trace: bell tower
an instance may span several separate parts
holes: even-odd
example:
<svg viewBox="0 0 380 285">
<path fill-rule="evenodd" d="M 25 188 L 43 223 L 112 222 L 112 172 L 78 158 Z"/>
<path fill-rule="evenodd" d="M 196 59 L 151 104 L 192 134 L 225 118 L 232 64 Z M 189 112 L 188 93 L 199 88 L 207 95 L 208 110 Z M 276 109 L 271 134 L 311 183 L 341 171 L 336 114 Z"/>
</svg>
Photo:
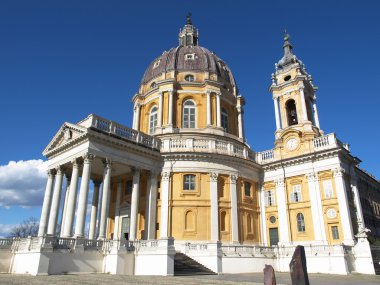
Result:
<svg viewBox="0 0 380 285">
<path fill-rule="evenodd" d="M 293 47 L 289 40 L 290 36 L 285 32 L 283 48 L 284 50 L 284 55 L 275 66 L 275 72 L 272 76 L 272 83 L 269 89 L 273 96 L 276 122 L 275 141 L 275 149 L 281 157 L 287 157 L 309 152 L 312 148 L 311 144 L 313 139 L 323 134 L 320 127 L 316 103 L 316 98 L 315 93 L 318 88 L 313 85 L 312 78 L 307 72 L 304 64 L 292 52 Z"/>
</svg>

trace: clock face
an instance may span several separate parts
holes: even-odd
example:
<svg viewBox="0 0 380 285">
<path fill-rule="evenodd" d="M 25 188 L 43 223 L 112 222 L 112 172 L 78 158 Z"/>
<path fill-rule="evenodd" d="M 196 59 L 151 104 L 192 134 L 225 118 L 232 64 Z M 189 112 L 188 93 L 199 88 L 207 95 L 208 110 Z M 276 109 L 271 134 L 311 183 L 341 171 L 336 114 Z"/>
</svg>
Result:
<svg viewBox="0 0 380 285">
<path fill-rule="evenodd" d="M 294 138 L 292 138 L 288 140 L 286 144 L 287 149 L 293 151 L 291 150 L 295 150 L 297 148 L 298 144 L 298 140 Z"/>
</svg>

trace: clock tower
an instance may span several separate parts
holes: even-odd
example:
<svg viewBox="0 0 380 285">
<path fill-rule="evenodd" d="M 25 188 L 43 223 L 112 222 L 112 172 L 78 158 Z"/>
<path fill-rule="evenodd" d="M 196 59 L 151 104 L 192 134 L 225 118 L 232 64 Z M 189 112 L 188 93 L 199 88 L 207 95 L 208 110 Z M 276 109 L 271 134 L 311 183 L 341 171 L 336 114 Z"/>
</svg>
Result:
<svg viewBox="0 0 380 285">
<path fill-rule="evenodd" d="M 312 140 L 317 137 L 323 134 L 320 127 L 316 103 L 316 98 L 315 94 L 317 87 L 313 85 L 311 76 L 307 72 L 304 64 L 296 56 L 292 51 L 293 47 L 289 40 L 290 36 L 285 33 L 284 40 L 284 55 L 275 66 L 275 72 L 272 76 L 272 83 L 269 89 L 273 96 L 276 122 L 275 141 L 275 151 L 277 156 L 282 158 L 291 157 L 312 151 Z"/>
</svg>

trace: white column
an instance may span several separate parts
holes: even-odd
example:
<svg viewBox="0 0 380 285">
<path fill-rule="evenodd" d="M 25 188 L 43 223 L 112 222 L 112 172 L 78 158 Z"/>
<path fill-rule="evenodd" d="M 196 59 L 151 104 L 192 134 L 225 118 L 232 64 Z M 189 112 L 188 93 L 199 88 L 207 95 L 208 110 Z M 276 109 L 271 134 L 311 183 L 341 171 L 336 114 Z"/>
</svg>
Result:
<svg viewBox="0 0 380 285">
<path fill-rule="evenodd" d="M 278 99 L 277 97 L 273 97 L 275 113 L 276 126 L 276 130 L 280 130 L 281 129 L 280 118 L 278 104 Z"/>
<path fill-rule="evenodd" d="M 122 183 L 122 181 L 120 180 L 117 185 L 116 201 L 115 208 L 114 229 L 113 238 L 114 240 L 118 240 L 119 238 L 119 211 L 121 195 Z"/>
<path fill-rule="evenodd" d="M 164 171 L 163 173 L 162 171 L 161 186 L 161 212 L 160 233 L 160 238 L 167 238 L 168 236 L 168 228 L 169 208 L 169 200 L 170 180 L 170 172 L 166 171 Z"/>
<path fill-rule="evenodd" d="M 344 172 L 345 172 L 343 168 L 340 167 L 333 170 L 334 174 L 334 178 L 336 189 L 339 206 L 339 211 L 341 223 L 343 231 L 343 243 L 349 245 L 354 245 L 354 238 L 351 220 L 350 212 L 349 207 L 349 203 L 346 191 L 347 187 L 344 179 Z"/>
<path fill-rule="evenodd" d="M 140 120 L 140 103 L 137 102 L 134 107 L 134 116 L 133 129 L 135 130 L 139 130 Z"/>
<path fill-rule="evenodd" d="M 133 173 L 133 182 L 131 200 L 131 208 L 130 229 L 130 234 L 129 239 L 134 241 L 137 237 L 137 221 L 138 215 L 139 199 L 139 195 L 140 175 L 140 171 L 139 169 L 135 169 Z"/>
<path fill-rule="evenodd" d="M 99 228 L 99 234 L 98 239 L 105 239 L 106 237 L 106 231 L 108 214 L 109 204 L 110 188 L 111 176 L 111 172 L 112 162 L 109 160 L 107 160 L 103 163 L 105 164 L 104 173 L 102 200 L 101 210 L 101 214 Z"/>
<path fill-rule="evenodd" d="M 268 244 L 267 234 L 266 215 L 266 209 L 265 194 L 265 190 L 263 186 L 263 184 L 261 184 L 260 187 L 260 209 L 261 227 L 261 239 L 264 246 L 267 246 Z"/>
<path fill-rule="evenodd" d="M 83 171 L 82 176 L 79 194 L 78 205 L 75 229 L 75 237 L 84 238 L 84 233 L 86 216 L 87 208 L 87 202 L 88 196 L 91 171 L 92 162 L 94 158 L 94 155 L 86 153 L 84 157 Z"/>
<path fill-rule="evenodd" d="M 145 235 L 145 239 L 149 240 L 151 239 L 155 239 L 156 229 L 156 213 L 157 191 L 157 173 L 151 171 L 148 185 L 146 201 L 146 216 Z"/>
<path fill-rule="evenodd" d="M 173 122 L 173 117 L 172 119 L 173 113 L 173 92 L 172 90 L 168 92 L 169 96 L 168 109 L 168 126 L 172 126 Z"/>
<path fill-rule="evenodd" d="M 206 91 L 206 126 L 211 126 L 211 97 L 210 99 L 211 95 L 211 91 L 207 90 L 209 91 Z"/>
<path fill-rule="evenodd" d="M 94 185 L 93 195 L 92 202 L 91 211 L 90 222 L 89 235 L 89 239 L 93 239 L 95 238 L 96 230 L 96 224 L 98 209 L 99 193 L 100 181 L 93 181 Z"/>
<path fill-rule="evenodd" d="M 357 177 L 355 171 L 355 166 L 351 167 L 350 176 L 351 179 L 350 180 L 351 187 L 353 194 L 354 198 L 354 202 L 356 209 L 357 220 L 358 226 L 358 232 L 365 228 L 364 218 L 363 214 L 362 209 L 357 182 Z"/>
<path fill-rule="evenodd" d="M 67 174 L 66 175 L 66 187 L 64 203 L 63 208 L 61 221 L 60 236 L 63 236 L 65 222 L 66 218 L 66 214 L 68 201 L 69 192 L 71 180 L 71 176 Z"/>
<path fill-rule="evenodd" d="M 314 117 L 315 123 L 318 129 L 319 127 L 320 129 L 320 125 L 318 113 L 317 108 L 316 101 L 315 99 L 312 101 L 312 105 L 314 113 Z"/>
<path fill-rule="evenodd" d="M 301 99 L 300 97 L 301 102 L 302 114 L 303 122 L 308 121 L 307 115 L 307 111 L 305 98 L 304 93 L 304 88 L 302 87 L 300 87 L 299 91 L 300 93 L 300 95 Z"/>
<path fill-rule="evenodd" d="M 322 209 L 321 196 L 318 175 L 312 172 L 312 173 L 307 174 L 310 200 L 311 209 L 313 225 L 314 235 L 314 240 L 318 243 L 327 244 L 326 231 L 324 220 L 323 207 Z"/>
<path fill-rule="evenodd" d="M 233 243 L 239 243 L 239 235 L 238 216 L 238 207 L 237 194 L 236 181 L 237 177 L 231 174 L 230 179 L 230 189 L 231 209 L 231 239 Z"/>
<path fill-rule="evenodd" d="M 211 241 L 218 241 L 219 239 L 219 225 L 218 216 L 219 218 L 218 209 L 218 174 L 216 173 L 210 173 L 210 198 L 211 202 L 210 211 L 210 215 L 211 221 L 210 219 L 211 229 Z"/>
<path fill-rule="evenodd" d="M 161 92 L 159 92 L 159 96 L 158 111 L 158 122 L 157 127 L 161 128 L 162 126 L 163 107 L 163 93 Z"/>
<path fill-rule="evenodd" d="M 221 111 L 220 98 L 221 94 L 219 93 L 216 94 L 217 115 L 216 113 L 217 117 L 217 127 L 221 127 Z"/>
<path fill-rule="evenodd" d="M 285 244 L 289 243 L 289 225 L 287 209 L 287 202 L 284 184 L 284 180 L 283 178 L 279 178 L 276 182 L 276 192 L 278 209 L 279 225 L 279 237 L 280 243 Z"/>
<path fill-rule="evenodd" d="M 68 200 L 67 204 L 65 222 L 63 232 L 61 236 L 66 237 L 71 237 L 72 235 L 73 223 L 75 211 L 77 194 L 78 182 L 80 164 L 78 160 L 79 159 L 76 159 L 72 161 L 72 172 L 70 185 L 69 192 Z"/>
<path fill-rule="evenodd" d="M 41 215 L 39 226 L 38 236 L 43 236 L 46 234 L 50 211 L 52 196 L 55 174 L 55 170 L 51 169 L 50 168 L 47 172 L 48 176 L 42 208 Z"/>
<path fill-rule="evenodd" d="M 54 189 L 51 206 L 49 221 L 48 227 L 47 234 L 55 236 L 56 234 L 56 229 L 58 217 L 61 195 L 63 175 L 63 173 L 64 175 L 62 166 L 57 167 L 57 173 L 55 181 Z"/>
<path fill-rule="evenodd" d="M 237 108 L 238 114 L 238 126 L 239 138 L 244 139 L 244 135 L 243 120 L 243 108 L 242 106 L 238 106 Z"/>
</svg>

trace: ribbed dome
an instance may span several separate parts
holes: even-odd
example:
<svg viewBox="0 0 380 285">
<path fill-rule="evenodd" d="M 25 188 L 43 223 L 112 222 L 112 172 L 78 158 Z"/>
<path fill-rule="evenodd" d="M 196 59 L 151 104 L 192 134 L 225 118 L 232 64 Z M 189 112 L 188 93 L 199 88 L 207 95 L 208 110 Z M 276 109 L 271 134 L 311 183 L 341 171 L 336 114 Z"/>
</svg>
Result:
<svg viewBox="0 0 380 285">
<path fill-rule="evenodd" d="M 186 71 L 195 72 L 208 72 L 222 78 L 233 86 L 235 86 L 235 81 L 229 68 L 221 59 L 204 47 L 198 46 L 179 46 L 168 51 L 164 51 L 162 55 L 156 58 L 149 66 L 145 72 L 142 80 L 142 84 L 145 84 L 165 72 L 176 71 L 182 72 Z M 187 55 L 191 56 L 193 59 L 187 59 Z"/>
</svg>

